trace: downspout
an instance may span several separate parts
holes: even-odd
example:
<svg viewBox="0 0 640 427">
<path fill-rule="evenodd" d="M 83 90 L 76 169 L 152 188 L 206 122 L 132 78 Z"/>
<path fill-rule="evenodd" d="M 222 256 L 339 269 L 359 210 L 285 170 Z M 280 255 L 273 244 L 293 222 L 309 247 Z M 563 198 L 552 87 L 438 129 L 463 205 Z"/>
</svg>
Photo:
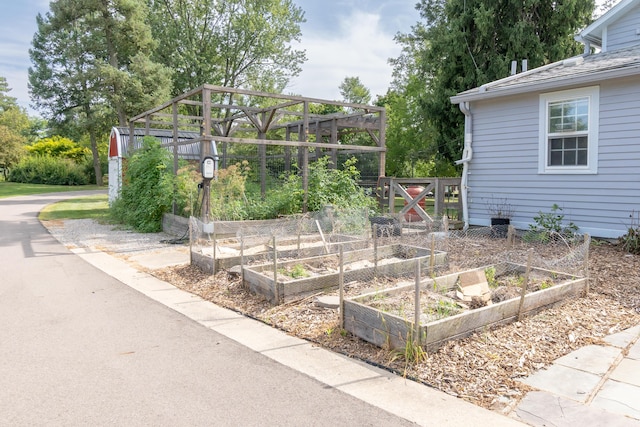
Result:
<svg viewBox="0 0 640 427">
<path fill-rule="evenodd" d="M 462 164 L 463 166 L 459 196 L 461 197 L 463 218 L 464 224 L 463 230 L 467 230 L 469 226 L 468 195 L 468 164 L 472 159 L 473 155 L 472 146 L 472 117 L 469 102 L 461 102 L 459 105 L 460 110 L 465 114 L 464 146 L 462 155 L 462 159 L 455 162 L 457 165 Z"/>
</svg>

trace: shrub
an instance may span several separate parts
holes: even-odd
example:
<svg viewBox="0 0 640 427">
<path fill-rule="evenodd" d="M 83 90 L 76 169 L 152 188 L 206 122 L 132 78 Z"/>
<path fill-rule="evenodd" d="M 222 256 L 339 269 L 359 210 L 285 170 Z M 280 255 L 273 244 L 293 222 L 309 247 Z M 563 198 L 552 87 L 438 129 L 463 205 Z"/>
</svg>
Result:
<svg viewBox="0 0 640 427">
<path fill-rule="evenodd" d="M 27 151 L 33 155 L 42 156 L 46 156 L 58 158 L 66 158 L 78 163 L 84 162 L 87 157 L 90 157 L 91 153 L 89 149 L 81 146 L 72 140 L 70 139 L 59 136 L 55 136 L 42 139 L 31 145 L 26 146 Z"/>
<path fill-rule="evenodd" d="M 302 212 L 303 193 L 301 179 L 298 175 L 292 174 L 282 178 L 282 182 L 274 188 L 268 191 L 264 199 L 257 197 L 250 197 L 248 211 L 249 219 L 269 219 L 284 215 L 290 215 Z"/>
<path fill-rule="evenodd" d="M 129 159 L 120 197 L 112 204 L 112 213 L 115 219 L 142 232 L 153 232 L 160 231 L 162 227 L 162 215 L 169 210 L 172 204 L 173 184 L 173 176 L 171 170 L 171 157 L 169 152 L 161 148 L 159 141 L 152 137 L 145 137 L 143 141 L 143 147 L 139 150 Z"/>
<path fill-rule="evenodd" d="M 631 212 L 633 213 L 630 215 L 631 221 L 626 234 L 619 238 L 619 242 L 624 250 L 630 253 L 636 254 L 640 254 L 640 213 Z"/>
<path fill-rule="evenodd" d="M 535 223 L 529 225 L 529 230 L 524 236 L 525 241 L 539 241 L 545 243 L 557 237 L 566 237 L 570 238 L 574 236 L 578 228 L 573 222 L 569 222 L 566 226 L 564 223 L 564 214 L 562 214 L 562 208 L 555 204 L 553 204 L 550 212 L 544 213 L 540 211 L 533 219 Z"/>
<path fill-rule="evenodd" d="M 248 162 L 244 161 L 239 163 L 218 171 L 217 180 L 212 180 L 210 190 L 210 217 L 220 220 L 240 220 L 247 219 L 247 199 L 245 193 L 245 187 L 247 175 L 249 172 Z"/>
<path fill-rule="evenodd" d="M 361 174 L 355 165 L 357 161 L 354 157 L 345 161 L 342 169 L 332 169 L 328 168 L 329 162 L 329 158 L 325 157 L 310 166 L 309 176 L 308 201 L 307 207 L 311 211 L 317 211 L 321 209 L 325 206 L 331 205 L 337 208 L 344 208 L 367 207 L 373 209 L 375 205 L 375 200 L 369 196 L 366 191 L 357 184 Z"/>
<path fill-rule="evenodd" d="M 38 155 L 25 157 L 16 165 L 11 170 L 8 180 L 14 182 L 37 184 L 66 185 L 88 185 L 89 179 L 84 170 L 83 166 L 69 159 Z"/>
<path fill-rule="evenodd" d="M 278 184 L 268 191 L 263 199 L 259 193 L 259 188 L 248 187 L 253 191 L 247 191 L 247 179 L 251 171 L 247 160 L 220 170 L 217 179 L 210 182 L 210 218 L 218 220 L 270 219 L 302 212 L 303 199 L 302 180 L 297 172 L 281 176 Z M 317 211 L 329 205 L 339 210 L 362 209 L 370 210 L 375 208 L 375 200 L 369 196 L 365 190 L 358 186 L 359 172 L 355 165 L 356 159 L 352 158 L 345 161 L 343 170 L 328 168 L 329 160 L 326 156 L 310 167 L 308 193 L 308 211 Z M 187 206 L 186 198 L 193 199 L 196 192 L 195 182 L 200 181 L 199 172 L 194 172 L 188 177 L 178 178 L 178 207 Z M 188 214 L 194 210 L 181 208 L 181 212 Z"/>
<path fill-rule="evenodd" d="M 201 174 L 196 165 L 190 164 L 186 164 L 179 168 L 176 178 L 175 184 L 176 194 L 177 214 L 187 217 L 192 215 L 199 216 L 199 187 L 198 183 L 202 180 Z"/>
</svg>

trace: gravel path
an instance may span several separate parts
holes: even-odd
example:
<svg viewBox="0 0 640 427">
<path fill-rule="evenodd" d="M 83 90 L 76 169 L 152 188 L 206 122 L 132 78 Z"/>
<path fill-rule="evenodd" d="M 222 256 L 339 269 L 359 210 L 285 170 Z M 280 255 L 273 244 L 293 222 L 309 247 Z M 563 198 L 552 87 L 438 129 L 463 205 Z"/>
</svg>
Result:
<svg viewBox="0 0 640 427">
<path fill-rule="evenodd" d="M 139 233 L 125 229 L 118 225 L 106 224 L 101 224 L 91 219 L 79 219 L 77 220 L 65 220 L 43 221 L 43 224 L 55 238 L 69 248 L 80 248 L 97 249 L 108 253 L 131 254 L 140 253 L 176 247 L 176 244 L 167 243 L 176 237 L 166 233 Z"/>
</svg>

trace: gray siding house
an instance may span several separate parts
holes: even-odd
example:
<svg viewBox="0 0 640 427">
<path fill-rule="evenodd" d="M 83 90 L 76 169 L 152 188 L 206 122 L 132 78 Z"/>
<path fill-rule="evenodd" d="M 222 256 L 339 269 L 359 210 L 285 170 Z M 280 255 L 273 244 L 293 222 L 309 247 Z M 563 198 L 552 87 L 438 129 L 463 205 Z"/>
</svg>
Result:
<svg viewBox="0 0 640 427">
<path fill-rule="evenodd" d="M 640 0 L 623 0 L 575 37 L 586 46 L 584 54 L 507 77 L 458 94 L 450 99 L 465 115 L 465 141 L 463 157 L 458 163 L 463 165 L 461 192 L 465 225 L 490 225 L 488 206 L 492 200 L 507 200 L 514 210 L 511 222 L 517 228 L 526 229 L 538 212 L 549 212 L 553 204 L 560 206 L 567 222 L 571 221 L 583 232 L 596 237 L 615 238 L 624 234 L 640 210 Z"/>
</svg>

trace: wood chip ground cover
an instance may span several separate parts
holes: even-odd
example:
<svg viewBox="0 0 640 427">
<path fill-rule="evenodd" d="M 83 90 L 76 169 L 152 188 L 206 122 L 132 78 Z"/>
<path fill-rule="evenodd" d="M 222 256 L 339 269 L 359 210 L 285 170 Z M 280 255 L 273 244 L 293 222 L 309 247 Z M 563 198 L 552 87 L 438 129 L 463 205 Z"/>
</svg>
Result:
<svg viewBox="0 0 640 427">
<path fill-rule="evenodd" d="M 530 388 L 517 381 L 550 364 L 556 359 L 585 345 L 601 343 L 605 336 L 640 324 L 640 281 L 637 276 L 640 266 L 640 257 L 623 252 L 613 245 L 602 242 L 592 245 L 589 259 L 590 291 L 586 297 L 573 299 L 518 322 L 487 330 L 446 344 L 436 352 L 430 353 L 424 362 L 414 365 L 397 358 L 391 351 L 379 348 L 340 330 L 338 314 L 335 310 L 316 307 L 314 294 L 301 300 L 273 307 L 260 297 L 254 295 L 243 287 L 239 276 L 222 271 L 212 277 L 195 267 L 189 265 L 149 271 L 159 278 L 222 306 L 232 309 L 329 349 L 382 366 L 481 406 L 507 413 Z M 449 268 L 461 272 L 465 267 L 465 259 L 475 257 L 475 262 L 505 248 L 492 248 L 492 241 L 467 243 L 449 252 Z M 366 283 L 353 282 L 345 284 L 345 296 L 350 297 L 360 295 L 368 291 L 395 286 L 395 281 L 379 280 Z M 558 253 L 543 254 L 553 258 Z"/>
</svg>

